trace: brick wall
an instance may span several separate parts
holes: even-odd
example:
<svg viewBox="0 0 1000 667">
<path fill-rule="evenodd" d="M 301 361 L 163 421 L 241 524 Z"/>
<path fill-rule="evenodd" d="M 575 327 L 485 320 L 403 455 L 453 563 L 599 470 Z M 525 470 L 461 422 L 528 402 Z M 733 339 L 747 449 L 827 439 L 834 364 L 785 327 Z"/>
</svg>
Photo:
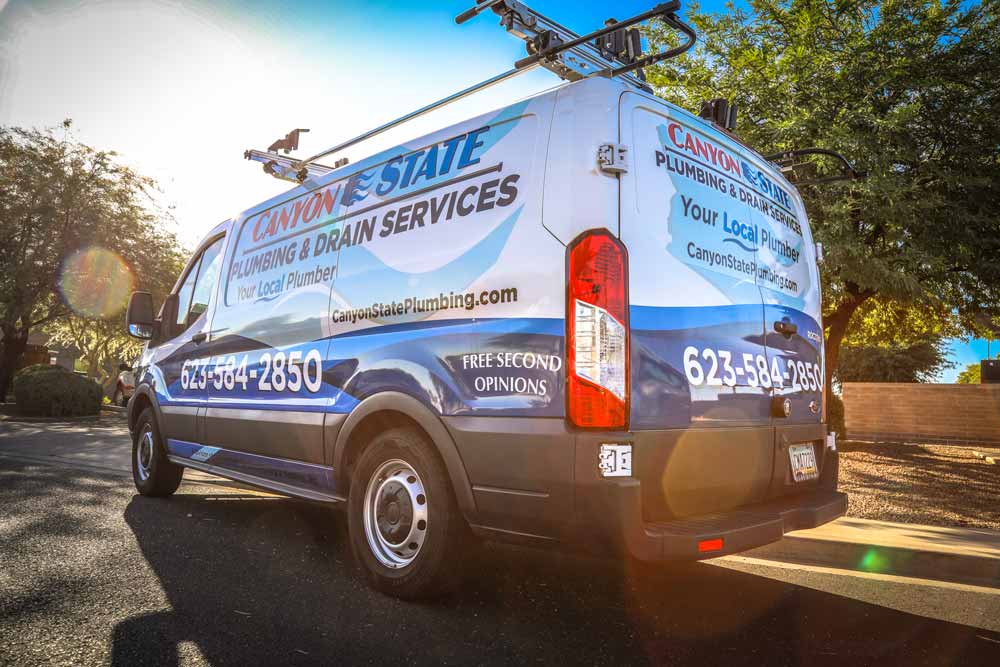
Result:
<svg viewBox="0 0 1000 667">
<path fill-rule="evenodd" d="M 875 383 L 844 383 L 843 390 L 846 429 L 850 438 L 865 440 L 911 441 L 974 444 L 1000 444 L 1000 384 L 983 385 Z"/>
</svg>

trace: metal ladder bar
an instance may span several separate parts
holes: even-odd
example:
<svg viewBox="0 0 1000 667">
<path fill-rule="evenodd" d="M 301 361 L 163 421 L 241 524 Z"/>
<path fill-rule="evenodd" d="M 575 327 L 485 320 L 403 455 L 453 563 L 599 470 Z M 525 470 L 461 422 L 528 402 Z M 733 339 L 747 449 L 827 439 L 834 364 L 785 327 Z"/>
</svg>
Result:
<svg viewBox="0 0 1000 667">
<path fill-rule="evenodd" d="M 480 91 L 529 71 L 539 66 L 536 64 L 529 67 L 516 68 L 512 69 L 432 103 L 335 146 L 303 160 L 298 163 L 299 168 L 304 167 L 323 157 L 343 150 L 387 131 L 415 118 L 419 117 Z"/>
</svg>

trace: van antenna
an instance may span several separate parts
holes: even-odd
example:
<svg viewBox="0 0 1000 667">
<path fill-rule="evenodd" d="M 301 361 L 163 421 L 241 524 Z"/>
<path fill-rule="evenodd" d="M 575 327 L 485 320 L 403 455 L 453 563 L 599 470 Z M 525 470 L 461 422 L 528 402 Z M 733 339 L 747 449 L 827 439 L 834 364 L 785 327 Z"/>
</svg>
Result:
<svg viewBox="0 0 1000 667">
<path fill-rule="evenodd" d="M 645 82 L 644 68 L 681 54 L 693 47 L 697 38 L 695 30 L 676 16 L 682 4 L 679 0 L 671 0 L 658 4 L 651 9 L 621 21 L 609 19 L 602 28 L 581 36 L 516 0 L 477 0 L 476 4 L 454 19 L 459 26 L 489 9 L 500 17 L 499 25 L 525 42 L 528 55 L 514 63 L 513 68 L 416 110 L 298 162 L 281 156 L 274 151 L 247 150 L 244 154 L 247 159 L 264 163 L 265 171 L 276 177 L 301 183 L 310 177 L 331 171 L 342 164 L 339 160 L 334 167 L 316 164 L 317 160 L 339 152 L 414 119 L 541 66 L 569 82 L 591 77 L 618 78 L 636 89 L 652 92 Z M 642 52 L 641 37 L 635 25 L 650 19 L 657 19 L 685 36 L 687 41 L 676 47 L 645 56 Z"/>
</svg>

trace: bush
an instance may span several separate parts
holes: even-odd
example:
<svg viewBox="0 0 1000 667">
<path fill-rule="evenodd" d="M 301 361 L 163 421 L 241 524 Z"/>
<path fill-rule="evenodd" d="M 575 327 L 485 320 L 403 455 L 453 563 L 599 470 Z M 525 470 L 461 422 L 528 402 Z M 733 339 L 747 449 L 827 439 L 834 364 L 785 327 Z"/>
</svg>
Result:
<svg viewBox="0 0 1000 667">
<path fill-rule="evenodd" d="M 827 397 L 827 421 L 828 431 L 837 433 L 837 437 L 838 441 L 847 438 L 845 422 L 844 406 L 841 398 L 831 392 Z"/>
<path fill-rule="evenodd" d="M 99 414 L 102 395 L 101 387 L 96 383 L 60 366 L 44 364 L 37 364 L 23 369 L 15 375 L 13 384 L 16 404 L 19 414 L 31 416 L 70 417 Z"/>
</svg>

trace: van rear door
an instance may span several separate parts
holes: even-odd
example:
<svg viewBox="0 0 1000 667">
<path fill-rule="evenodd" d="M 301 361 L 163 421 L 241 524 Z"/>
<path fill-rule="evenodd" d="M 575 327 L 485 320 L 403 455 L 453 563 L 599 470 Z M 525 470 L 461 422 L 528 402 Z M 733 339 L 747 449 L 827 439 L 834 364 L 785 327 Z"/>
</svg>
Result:
<svg viewBox="0 0 1000 667">
<path fill-rule="evenodd" d="M 821 323 L 821 293 L 814 245 L 802 201 L 798 194 L 773 168 L 752 156 L 747 156 L 740 165 L 746 183 L 743 196 L 751 210 L 751 219 L 758 232 L 758 282 L 764 304 L 764 322 L 768 360 L 775 396 L 789 398 L 791 413 L 779 422 L 799 424 L 817 423 L 822 419 L 823 361 L 823 333 Z"/>
<path fill-rule="evenodd" d="M 629 254 L 631 397 L 630 428 L 636 433 L 655 431 L 636 438 L 646 520 L 656 520 L 724 510 L 761 500 L 767 495 L 774 467 L 774 440 L 770 414 L 771 375 L 767 364 L 762 297 L 756 281 L 757 243 L 749 206 L 740 197 L 742 147 L 706 122 L 658 100 L 629 92 L 621 96 L 619 141 L 630 148 L 630 169 L 620 177 L 620 236 Z"/>
<path fill-rule="evenodd" d="M 621 237 L 629 252 L 632 352 L 632 398 L 631 425 L 634 430 L 719 425 L 768 425 L 770 413 L 769 377 L 764 339 L 762 298 L 755 279 L 757 251 L 750 208 L 739 198 L 740 160 L 739 146 L 702 121 L 670 106 L 628 92 L 621 98 L 621 138 L 631 149 L 632 168 L 621 177 Z"/>
</svg>

